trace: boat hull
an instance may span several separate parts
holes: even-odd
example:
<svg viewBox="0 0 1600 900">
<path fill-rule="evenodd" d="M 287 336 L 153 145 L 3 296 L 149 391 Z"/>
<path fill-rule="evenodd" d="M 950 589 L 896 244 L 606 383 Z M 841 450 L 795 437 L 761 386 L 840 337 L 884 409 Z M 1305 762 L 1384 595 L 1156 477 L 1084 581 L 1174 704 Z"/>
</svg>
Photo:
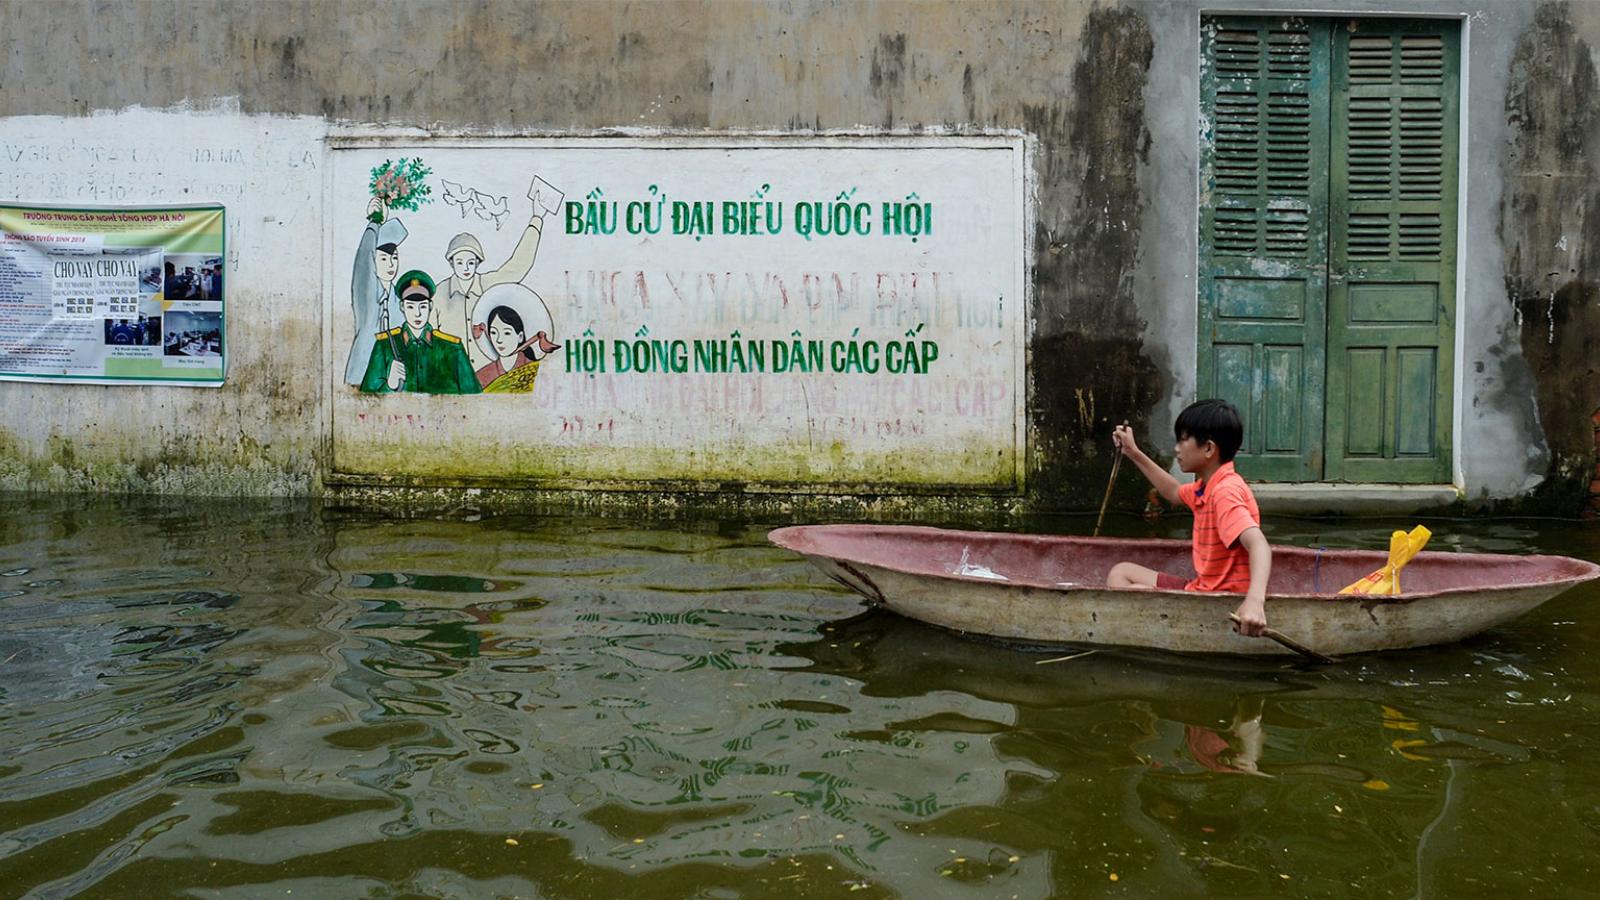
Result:
<svg viewBox="0 0 1600 900">
<path fill-rule="evenodd" d="M 1187 543 L 1004 535 L 884 526 L 812 526 L 774 531 L 772 541 L 801 553 L 830 577 L 883 608 L 943 628 L 1029 643 L 1144 647 L 1178 652 L 1281 656 L 1291 652 L 1274 642 L 1235 635 L 1228 617 L 1241 599 L 1235 594 L 1107 588 L 1102 575 L 1120 555 L 1178 575 Z M 1267 607 L 1269 625 L 1324 654 L 1340 655 L 1450 643 L 1505 623 L 1579 583 L 1600 577 L 1600 566 L 1562 557 L 1524 557 L 1444 553 L 1422 554 L 1402 574 L 1402 588 L 1411 579 L 1421 590 L 1397 596 L 1369 597 L 1295 591 L 1307 570 L 1322 584 L 1343 586 L 1384 563 L 1381 553 L 1274 548 L 1274 572 L 1284 563 L 1283 590 L 1272 590 Z M 1043 560 L 1073 555 L 1094 557 L 1055 571 L 1022 571 L 1028 559 Z M 992 575 L 961 575 L 958 560 L 991 560 L 981 568 Z M 1510 568 L 1527 580 L 1494 583 L 1481 576 Z M 1098 585 L 1086 577 L 1065 583 L 1056 576 L 1069 569 L 1072 574 L 1099 573 Z M 1452 560 L 1463 569 L 1453 585 L 1448 573 Z"/>
</svg>

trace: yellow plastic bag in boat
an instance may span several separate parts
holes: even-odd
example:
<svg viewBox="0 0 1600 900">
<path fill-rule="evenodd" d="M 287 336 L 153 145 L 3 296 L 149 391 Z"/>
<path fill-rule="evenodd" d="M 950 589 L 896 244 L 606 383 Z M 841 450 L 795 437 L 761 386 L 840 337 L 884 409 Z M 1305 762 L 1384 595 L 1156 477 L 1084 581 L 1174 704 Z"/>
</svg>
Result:
<svg viewBox="0 0 1600 900">
<path fill-rule="evenodd" d="M 1388 561 L 1386 565 L 1341 590 L 1339 594 L 1362 594 L 1393 595 L 1401 593 L 1398 572 L 1426 545 L 1432 533 L 1420 524 L 1409 533 L 1397 530 L 1392 534 Z"/>
</svg>

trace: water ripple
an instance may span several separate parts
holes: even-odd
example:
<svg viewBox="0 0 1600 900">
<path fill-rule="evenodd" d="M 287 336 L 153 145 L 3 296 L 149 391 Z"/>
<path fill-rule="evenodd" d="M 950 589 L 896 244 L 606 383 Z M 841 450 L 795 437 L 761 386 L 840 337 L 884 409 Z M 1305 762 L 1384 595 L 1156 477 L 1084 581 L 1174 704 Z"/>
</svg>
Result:
<svg viewBox="0 0 1600 900">
<path fill-rule="evenodd" d="M 1582 613 L 1600 594 L 1589 590 L 1465 645 L 1353 660 L 1336 670 L 1309 672 L 1267 664 L 1107 652 L 1044 666 L 1038 654 L 977 642 L 873 612 L 738 522 L 669 529 L 611 521 L 512 519 L 478 522 L 344 520 L 303 506 L 263 504 L 66 503 L 36 499 L 0 523 L 0 604 L 0 883 L 37 896 L 137 896 L 156 884 L 172 894 L 663 896 L 1051 896 L 1123 889 L 1133 894 L 1497 893 L 1552 877 L 1579 884 L 1593 863 L 1578 848 L 1600 831 L 1592 772 L 1600 768 L 1600 633 Z M 1436 532 L 1447 547 L 1597 553 L 1589 534 L 1492 524 Z M 1386 522 L 1348 527 L 1293 520 L 1274 525 L 1274 540 L 1370 545 L 1386 539 Z"/>
</svg>

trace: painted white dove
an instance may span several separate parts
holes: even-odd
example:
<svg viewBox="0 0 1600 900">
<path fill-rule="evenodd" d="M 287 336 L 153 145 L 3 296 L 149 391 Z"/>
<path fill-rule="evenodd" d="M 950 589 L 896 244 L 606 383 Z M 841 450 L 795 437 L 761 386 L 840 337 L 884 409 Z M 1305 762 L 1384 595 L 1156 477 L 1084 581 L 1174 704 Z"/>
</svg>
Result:
<svg viewBox="0 0 1600 900">
<path fill-rule="evenodd" d="M 504 220 L 509 212 L 507 197 L 501 196 L 497 198 L 478 192 L 474 192 L 475 207 L 473 211 L 481 219 L 494 221 L 498 232 L 502 226 Z"/>
<path fill-rule="evenodd" d="M 463 219 L 466 214 L 469 206 L 473 205 L 476 191 L 469 188 L 463 188 L 460 184 L 441 179 L 444 191 L 442 199 L 445 203 L 459 206 Z"/>
</svg>

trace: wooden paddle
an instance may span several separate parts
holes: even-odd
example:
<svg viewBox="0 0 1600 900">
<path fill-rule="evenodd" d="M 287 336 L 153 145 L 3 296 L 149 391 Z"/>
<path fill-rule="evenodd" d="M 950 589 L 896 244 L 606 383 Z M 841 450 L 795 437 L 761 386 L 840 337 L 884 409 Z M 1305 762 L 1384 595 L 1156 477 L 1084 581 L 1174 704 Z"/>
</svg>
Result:
<svg viewBox="0 0 1600 900">
<path fill-rule="evenodd" d="M 1098 538 L 1105 515 L 1122 460 L 1124 455 L 1120 447 L 1116 447 L 1116 454 L 1107 486 L 1094 530 L 1093 536 Z M 1125 427 L 1129 424 L 1125 419 L 1121 425 Z"/>
<path fill-rule="evenodd" d="M 1320 653 L 1305 646 L 1276 630 L 1269 627 L 1263 630 L 1262 635 L 1297 653 L 1320 663 L 1330 664 L 1337 663 L 1338 659 Z M 1237 625 L 1241 621 L 1237 614 L 1231 612 L 1228 618 Z"/>
</svg>

